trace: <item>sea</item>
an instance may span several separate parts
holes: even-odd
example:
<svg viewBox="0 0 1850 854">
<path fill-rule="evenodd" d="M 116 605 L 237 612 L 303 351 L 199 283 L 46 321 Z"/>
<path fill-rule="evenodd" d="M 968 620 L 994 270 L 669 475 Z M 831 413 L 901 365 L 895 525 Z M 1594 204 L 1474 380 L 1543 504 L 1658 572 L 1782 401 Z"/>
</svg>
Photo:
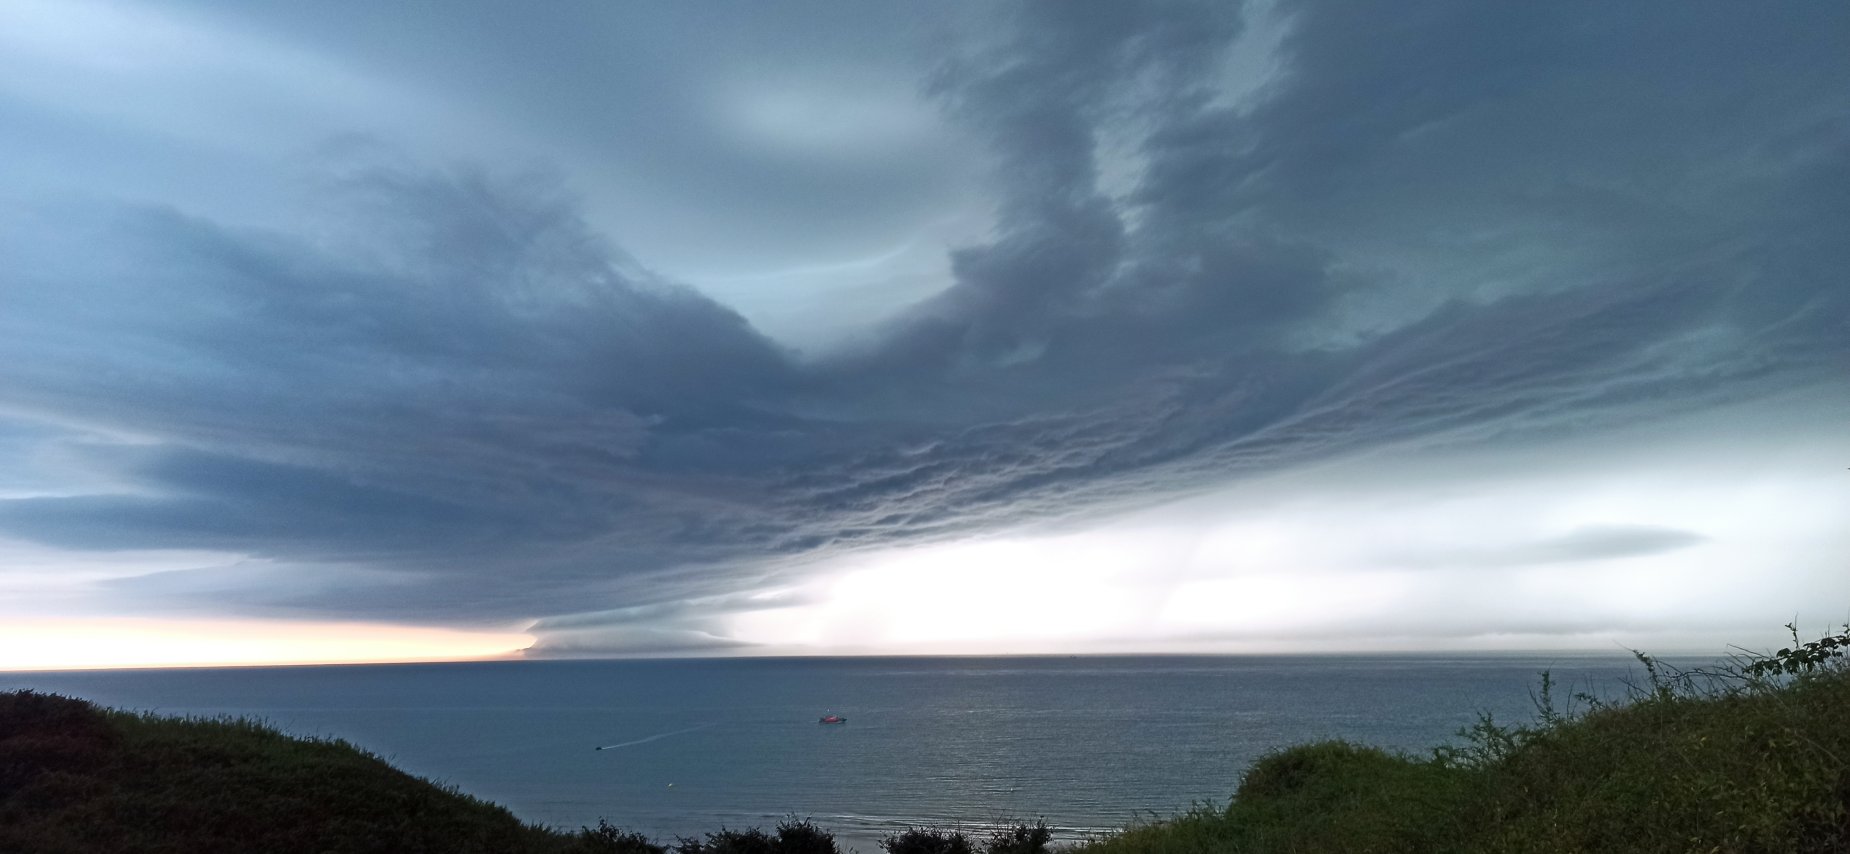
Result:
<svg viewBox="0 0 1850 854">
<path fill-rule="evenodd" d="M 290 734 L 345 739 L 409 772 L 504 805 L 524 820 L 571 830 L 603 820 L 667 842 L 723 828 L 773 827 L 786 818 L 808 819 L 835 833 L 844 851 L 877 854 L 879 839 L 912 826 L 956 827 L 976 835 L 1009 820 L 1044 820 L 1066 841 L 1172 815 L 1196 805 L 1224 806 L 1249 763 L 1275 749 L 1308 740 L 1339 739 L 1426 754 L 1487 714 L 1500 722 L 1532 722 L 1540 672 L 1550 671 L 1562 706 L 1576 691 L 1614 697 L 1642 675 L 1629 655 L 1134 656 L 543 661 L 0 673 L 0 689 L 34 689 L 81 697 L 107 706 L 179 716 L 258 718 Z M 825 713 L 847 718 L 844 724 L 819 724 Z"/>
</svg>

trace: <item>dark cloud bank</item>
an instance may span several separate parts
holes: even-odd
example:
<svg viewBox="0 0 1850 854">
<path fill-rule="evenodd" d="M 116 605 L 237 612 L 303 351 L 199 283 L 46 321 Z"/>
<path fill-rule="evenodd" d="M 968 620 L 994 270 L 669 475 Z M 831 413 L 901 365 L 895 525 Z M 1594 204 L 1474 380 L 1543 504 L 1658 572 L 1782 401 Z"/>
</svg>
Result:
<svg viewBox="0 0 1850 854">
<path fill-rule="evenodd" d="M 583 623 L 616 627 L 598 643 L 648 651 L 727 642 L 670 627 L 698 600 L 714 611 L 761 606 L 735 595 L 763 582 L 765 559 L 807 557 L 1108 510 L 1295 464 L 1400 444 L 1494 442 L 1623 422 L 1806 387 L 1840 388 L 1850 359 L 1850 12 L 1831 3 L 1780 5 L 1286 3 L 1279 75 L 1245 104 L 1217 98 L 1227 46 L 1248 26 L 1232 3 L 1024 6 L 989 44 L 973 43 L 926 81 L 947 112 L 992 145 L 998 225 L 991 241 L 955 251 L 955 284 L 836 352 L 799 355 L 762 336 L 729 309 L 643 270 L 583 223 L 566 189 L 527 176 L 396 166 L 350 156 L 324 188 L 338 216 L 316 234 L 251 233 L 167 210 L 73 206 L 10 216 L 0 234 L 0 409 L 11 422 L 56 425 L 63 433 L 32 446 L 97 484 L 80 494 L 0 500 L 0 533 L 76 549 L 208 548 L 252 555 L 252 564 L 118 581 L 125 596 L 243 612 L 475 622 L 616 609 L 602 618 L 555 618 L 555 652 L 584 642 Z M 1532 546 L 1530 558 L 1680 548 L 1693 534 L 1611 529 Z"/>
</svg>

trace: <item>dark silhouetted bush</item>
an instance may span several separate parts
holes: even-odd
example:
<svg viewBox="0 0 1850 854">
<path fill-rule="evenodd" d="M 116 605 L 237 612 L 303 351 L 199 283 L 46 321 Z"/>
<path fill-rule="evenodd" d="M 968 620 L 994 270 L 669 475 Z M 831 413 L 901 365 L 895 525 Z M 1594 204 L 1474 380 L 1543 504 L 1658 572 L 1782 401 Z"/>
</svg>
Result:
<svg viewBox="0 0 1850 854">
<path fill-rule="evenodd" d="M 1783 675 L 1806 675 L 1820 671 L 1829 671 L 1833 665 L 1841 665 L 1850 653 L 1850 624 L 1844 625 L 1841 632 L 1826 635 L 1815 641 L 1800 642 L 1796 622 L 1785 625 L 1792 638 L 1793 645 L 1765 655 L 1749 655 L 1751 661 L 1744 666 L 1744 672 L 1754 677 L 1769 677 Z"/>
<path fill-rule="evenodd" d="M 1043 820 L 1037 820 L 1033 823 L 1017 822 L 994 831 L 989 837 L 986 848 L 986 854 L 1044 854 L 1051 839 L 1051 831 Z"/>
<path fill-rule="evenodd" d="M 678 854 L 777 854 L 776 840 L 759 829 L 736 830 L 723 828 L 719 831 L 707 833 L 704 839 L 697 837 L 682 837 L 675 847 Z"/>
<path fill-rule="evenodd" d="M 839 854 L 833 834 L 818 827 L 808 820 L 788 819 L 778 825 L 774 834 L 768 834 L 758 828 L 742 830 L 723 829 L 701 837 L 684 837 L 679 839 L 675 848 L 676 854 Z"/>
<path fill-rule="evenodd" d="M 777 854 L 839 854 L 833 833 L 821 829 L 807 819 L 800 820 L 790 819 L 779 824 L 776 829 L 775 844 Z"/>
<path fill-rule="evenodd" d="M 889 854 L 974 854 L 974 847 L 968 837 L 960 831 L 953 830 L 947 831 L 934 828 L 910 828 L 903 832 L 889 836 L 879 841 L 880 846 Z"/>
<path fill-rule="evenodd" d="M 576 840 L 577 844 L 574 850 L 583 854 L 667 854 L 667 847 L 653 842 L 641 833 L 629 831 L 610 825 L 605 819 L 600 819 L 597 828 L 582 828 Z"/>
<path fill-rule="evenodd" d="M 16 796 L 36 801 L 45 799 L 60 800 L 53 790 L 67 787 L 72 777 L 90 776 L 110 763 L 118 738 L 105 716 L 90 703 L 62 696 L 25 691 L 0 694 L 0 802 Z M 57 777 L 66 780 L 62 786 L 56 782 Z"/>
</svg>

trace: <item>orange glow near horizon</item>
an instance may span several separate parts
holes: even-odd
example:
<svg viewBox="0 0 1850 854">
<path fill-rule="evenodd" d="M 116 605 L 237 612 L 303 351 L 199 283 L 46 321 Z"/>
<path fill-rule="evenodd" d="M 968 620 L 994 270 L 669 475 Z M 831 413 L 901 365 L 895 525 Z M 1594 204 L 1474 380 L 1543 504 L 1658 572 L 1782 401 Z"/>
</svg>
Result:
<svg viewBox="0 0 1850 854">
<path fill-rule="evenodd" d="M 0 621 L 0 671 L 31 671 L 162 667 L 419 662 L 508 658 L 533 642 L 532 635 L 511 631 L 479 631 L 384 624 L 247 620 L 90 619 L 11 619 Z"/>
</svg>

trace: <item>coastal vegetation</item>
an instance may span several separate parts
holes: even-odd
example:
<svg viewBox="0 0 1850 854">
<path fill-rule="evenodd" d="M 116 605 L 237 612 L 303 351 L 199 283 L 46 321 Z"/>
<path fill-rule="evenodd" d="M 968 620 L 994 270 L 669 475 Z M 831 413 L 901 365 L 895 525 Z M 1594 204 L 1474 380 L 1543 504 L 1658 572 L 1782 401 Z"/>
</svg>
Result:
<svg viewBox="0 0 1850 854">
<path fill-rule="evenodd" d="M 1282 748 L 1251 765 L 1227 805 L 1202 804 L 1183 814 L 1077 844 L 1081 854 L 1187 854 L 1191 852 L 1814 852 L 1850 852 L 1850 632 L 1846 630 L 1764 655 L 1745 654 L 1717 668 L 1680 671 L 1642 654 L 1643 676 L 1623 699 L 1566 693 L 1544 673 L 1536 697 L 1536 720 L 1512 726 L 1485 717 L 1451 743 L 1419 756 L 1337 741 Z M 663 844 L 609 823 L 568 833 L 524 823 L 503 808 L 401 772 L 379 758 L 339 740 L 293 738 L 244 719 L 183 720 L 102 709 L 81 700 L 26 691 L 0 694 L 0 851 L 65 852 L 532 852 L 636 854 L 837 854 L 832 834 L 807 821 L 791 819 L 772 829 L 725 830 Z M 888 854 L 1040 854 L 1049 848 L 1051 831 L 1038 822 L 1013 824 L 987 835 L 932 828 L 910 828 L 881 842 Z"/>
<path fill-rule="evenodd" d="M 176 719 L 106 710 L 76 699 L 30 692 L 0 694 L 0 851 L 82 854 L 86 852 L 465 852 L 572 851 L 565 836 L 524 824 L 503 808 L 408 775 L 379 758 L 342 741 L 288 737 L 253 721 Z"/>
<path fill-rule="evenodd" d="M 1084 854 L 1187 854 L 1191 852 L 1296 852 L 1523 854 L 1549 852 L 1816 852 L 1850 852 L 1850 625 L 1842 632 L 1790 646 L 1768 655 L 1742 654 L 1726 666 L 1684 672 L 1639 653 L 1644 677 L 1618 702 L 1578 694 L 1558 698 L 1558 688 L 1545 673 L 1536 694 L 1537 720 L 1513 727 L 1483 717 L 1456 742 L 1420 757 L 1337 741 L 1286 747 L 1252 764 L 1228 806 L 1202 805 L 1173 819 L 1137 826 L 1084 846 Z"/>
</svg>

